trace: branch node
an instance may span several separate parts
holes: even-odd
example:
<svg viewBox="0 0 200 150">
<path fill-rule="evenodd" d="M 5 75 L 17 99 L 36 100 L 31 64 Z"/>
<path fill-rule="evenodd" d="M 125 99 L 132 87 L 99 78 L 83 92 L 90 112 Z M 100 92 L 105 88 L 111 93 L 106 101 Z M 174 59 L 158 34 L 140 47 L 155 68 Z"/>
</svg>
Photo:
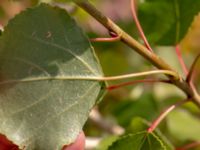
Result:
<svg viewBox="0 0 200 150">
<path fill-rule="evenodd" d="M 115 32 L 111 31 L 109 31 L 109 35 L 112 37 L 104 38 L 93 38 L 89 40 L 92 42 L 114 42 L 122 40 L 121 39 L 122 34 L 116 34 Z"/>
<path fill-rule="evenodd" d="M 188 74 L 186 80 L 187 83 L 190 83 L 192 79 L 196 65 L 200 57 L 200 53 L 199 53 L 192 64 L 192 66 L 191 66 Z"/>
</svg>

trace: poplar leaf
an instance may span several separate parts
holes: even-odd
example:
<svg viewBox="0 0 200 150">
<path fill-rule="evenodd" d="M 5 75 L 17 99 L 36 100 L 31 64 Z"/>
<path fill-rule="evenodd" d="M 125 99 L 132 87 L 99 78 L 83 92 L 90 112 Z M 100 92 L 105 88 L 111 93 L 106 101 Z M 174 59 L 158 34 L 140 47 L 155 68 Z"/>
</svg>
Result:
<svg viewBox="0 0 200 150">
<path fill-rule="evenodd" d="M 11 20 L 0 38 L 0 128 L 0 133 L 4 135 L 14 143 L 27 150 L 60 150 L 64 144 L 69 144 L 73 142 L 81 130 L 88 117 L 89 112 L 103 93 L 104 82 L 90 80 L 91 77 L 102 77 L 101 68 L 88 39 L 72 18 L 62 9 L 50 6 L 46 4 L 42 4 L 34 8 L 29 9 L 21 13 Z"/>
</svg>

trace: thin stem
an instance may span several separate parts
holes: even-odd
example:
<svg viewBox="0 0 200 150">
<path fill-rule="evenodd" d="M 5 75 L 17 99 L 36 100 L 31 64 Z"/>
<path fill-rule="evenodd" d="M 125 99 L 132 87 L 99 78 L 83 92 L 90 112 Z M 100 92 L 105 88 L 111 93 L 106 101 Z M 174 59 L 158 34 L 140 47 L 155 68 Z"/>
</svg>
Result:
<svg viewBox="0 0 200 150">
<path fill-rule="evenodd" d="M 194 73 L 195 67 L 200 57 L 200 52 L 197 57 L 195 59 L 190 69 L 186 79 L 186 82 L 190 83 L 192 80 L 193 75 Z"/>
<path fill-rule="evenodd" d="M 148 133 L 150 133 L 154 131 L 155 129 L 166 116 L 173 110 L 179 106 L 189 101 L 188 99 L 180 101 L 178 103 L 174 104 L 171 106 L 165 109 L 158 117 L 154 122 L 153 120 L 153 122 L 149 128 L 147 130 Z"/>
<path fill-rule="evenodd" d="M 196 141 L 198 142 L 194 142 L 186 145 L 182 147 L 176 148 L 176 150 L 186 150 L 197 147 L 200 147 L 200 141 Z"/>
<path fill-rule="evenodd" d="M 113 37 L 107 38 L 93 38 L 89 40 L 92 42 L 114 42 L 122 40 L 121 39 L 121 35 L 118 35 Z"/>
<path fill-rule="evenodd" d="M 175 49 L 179 62 L 184 73 L 186 76 L 188 74 L 188 70 L 184 61 L 180 50 L 180 46 L 178 45 L 176 45 Z"/>
<path fill-rule="evenodd" d="M 120 84 L 109 86 L 108 85 L 107 90 L 112 91 L 110 90 L 114 90 L 125 86 L 133 85 L 139 83 L 153 83 L 157 82 L 170 83 L 170 81 L 169 80 L 165 80 L 153 79 L 145 79 L 143 80 L 137 80 L 128 82 L 124 82 Z"/>
<path fill-rule="evenodd" d="M 149 43 L 148 44 L 148 40 L 147 40 L 142 28 L 138 19 L 136 11 L 135 0 L 131 0 L 131 10 L 133 18 L 135 22 L 137 28 L 142 39 L 143 40 L 146 47 L 146 48 L 152 52 L 153 52 L 153 51 Z"/>
<path fill-rule="evenodd" d="M 189 73 L 188 74 L 188 70 L 182 56 L 180 48 L 180 45 L 176 45 L 176 47 L 175 48 L 178 59 L 181 65 L 181 67 L 185 75 L 187 75 L 187 76 L 186 81 L 190 86 L 193 91 L 193 93 L 197 93 L 196 89 L 193 83 L 189 81 L 187 81 L 187 80 L 191 80 L 189 79 L 193 77 L 192 76 L 196 61 L 195 63 L 195 60 L 191 68 Z M 198 60 L 198 56 L 197 58 L 196 62 Z"/>
<path fill-rule="evenodd" d="M 190 86 L 193 91 L 193 93 L 197 93 L 196 89 L 194 85 L 190 80 L 192 80 L 189 78 L 192 78 L 193 71 L 196 63 L 198 59 L 198 57 L 197 57 L 192 65 L 192 68 L 191 66 L 190 70 L 188 74 L 188 70 L 183 59 L 180 49 L 180 46 L 178 45 L 177 44 L 175 48 L 177 56 L 180 63 L 183 71 L 184 73 L 187 77 L 186 76 L 186 81 Z M 188 80 L 190 81 L 187 81 Z"/>
<path fill-rule="evenodd" d="M 122 75 L 117 76 L 105 77 L 97 77 L 97 80 L 104 81 L 120 80 L 125 79 L 131 78 L 138 77 L 146 76 L 156 74 L 164 74 L 174 76 L 175 78 L 179 78 L 176 73 L 172 72 L 174 71 L 164 70 L 155 70 L 151 71 L 148 71 L 144 72 L 134 73 Z"/>
</svg>

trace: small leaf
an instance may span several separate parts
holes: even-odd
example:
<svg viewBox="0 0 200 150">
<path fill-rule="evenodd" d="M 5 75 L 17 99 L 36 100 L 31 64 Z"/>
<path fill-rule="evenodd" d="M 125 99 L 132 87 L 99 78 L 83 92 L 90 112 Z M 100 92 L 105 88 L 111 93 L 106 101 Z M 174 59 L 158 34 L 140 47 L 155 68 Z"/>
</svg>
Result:
<svg viewBox="0 0 200 150">
<path fill-rule="evenodd" d="M 144 0 L 146 1 L 140 3 L 139 8 L 139 19 L 144 30 L 144 31 L 151 43 L 155 43 L 161 45 L 174 45 L 180 42 L 180 41 L 185 35 L 195 16 L 196 15 L 200 12 L 200 1 L 198 0 L 161 0 Z"/>
<path fill-rule="evenodd" d="M 54 8 L 46 4 L 41 5 L 23 12 L 11 20 L 0 38 L 0 128 L 0 133 L 4 135 L 10 140 L 21 147 L 30 150 L 60 150 L 64 144 L 69 144 L 74 141 L 76 137 L 79 133 L 88 117 L 90 109 L 95 105 L 96 101 L 103 93 L 102 87 L 105 82 L 98 82 L 90 79 L 90 77 L 102 77 L 102 72 L 95 54 L 88 40 L 72 18 L 63 10 L 58 8 Z"/>
<path fill-rule="evenodd" d="M 148 133 L 144 130 L 147 130 L 149 126 L 150 123 L 145 120 L 144 119 L 139 117 L 134 117 L 130 125 L 126 130 L 126 134 L 121 137 L 112 137 L 104 138 L 100 144 L 98 148 L 98 149 L 103 150 L 107 149 L 110 150 L 137 150 L 154 150 L 155 147 L 155 150 L 174 150 L 174 148 L 173 146 L 168 140 L 160 131 L 159 129 L 156 129 L 154 133 Z"/>
<path fill-rule="evenodd" d="M 148 122 L 144 119 L 139 117 L 136 117 L 132 119 L 131 123 L 128 128 L 127 127 L 126 133 L 136 133 L 141 132 L 149 128 L 150 123 Z M 163 135 L 161 131 L 157 128 L 156 130 L 155 128 L 154 134 L 155 134 L 161 139 L 162 139 L 163 144 L 165 145 L 167 150 L 174 150 L 174 147 L 170 141 Z"/>
<path fill-rule="evenodd" d="M 108 150 L 168 150 L 167 148 L 162 141 L 156 134 L 152 133 L 148 133 L 145 131 L 134 134 L 131 134 L 123 137 L 118 140 L 112 144 L 113 145 L 109 147 Z"/>
</svg>

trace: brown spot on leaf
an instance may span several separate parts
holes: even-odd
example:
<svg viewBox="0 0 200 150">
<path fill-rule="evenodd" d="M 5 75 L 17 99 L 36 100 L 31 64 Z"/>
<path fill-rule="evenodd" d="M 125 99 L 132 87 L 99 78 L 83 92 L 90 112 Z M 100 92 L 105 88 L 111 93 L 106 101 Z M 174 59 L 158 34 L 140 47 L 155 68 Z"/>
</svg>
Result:
<svg viewBox="0 0 200 150">
<path fill-rule="evenodd" d="M 49 30 L 46 34 L 46 38 L 50 38 L 52 35 L 50 31 Z"/>
</svg>

